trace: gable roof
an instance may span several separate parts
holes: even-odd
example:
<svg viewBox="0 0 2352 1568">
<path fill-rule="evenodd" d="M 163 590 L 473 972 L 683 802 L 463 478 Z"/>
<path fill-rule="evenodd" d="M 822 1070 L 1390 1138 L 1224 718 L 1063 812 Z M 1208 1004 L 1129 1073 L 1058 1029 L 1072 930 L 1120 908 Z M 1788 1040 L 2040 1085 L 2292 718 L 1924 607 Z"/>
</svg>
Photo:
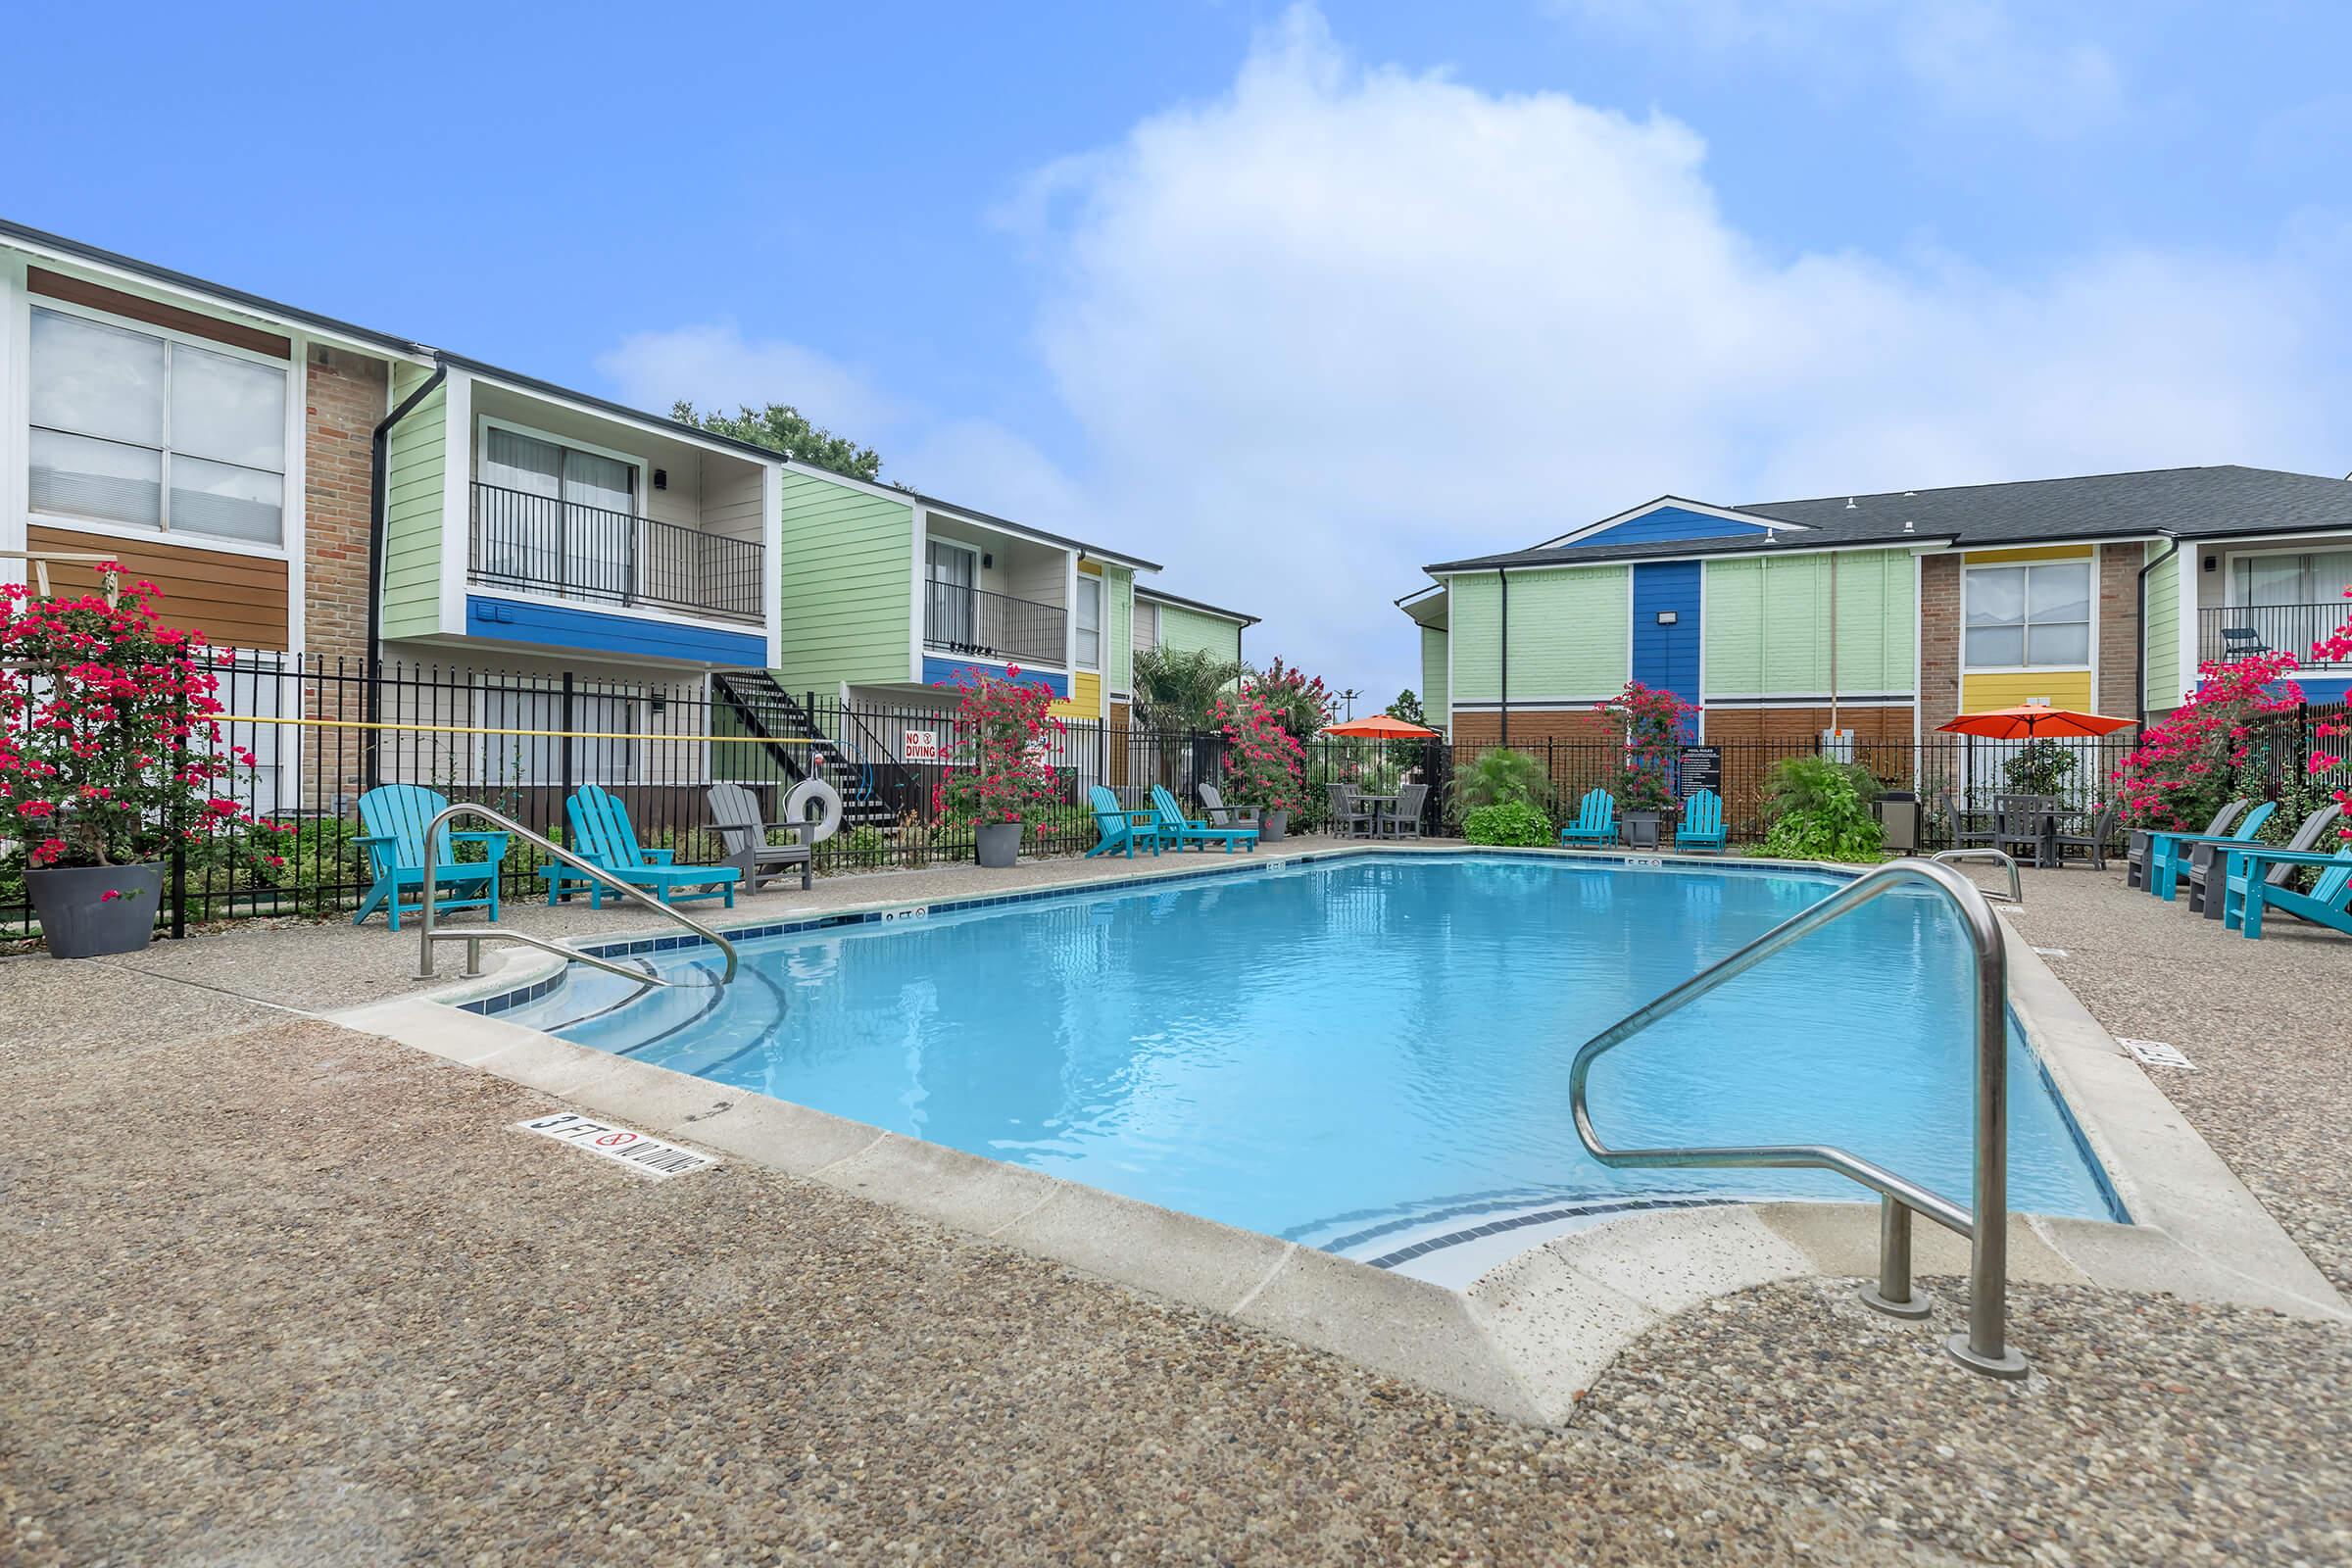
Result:
<svg viewBox="0 0 2352 1568">
<path fill-rule="evenodd" d="M 1985 548 L 2041 541 L 2146 538 L 2161 535 L 2191 539 L 2294 532 L 2352 530 L 2352 482 L 2324 476 L 2227 465 L 1742 505 L 1735 511 L 1810 530 L 1801 535 L 1781 534 L 1772 543 L 1745 531 L 1708 538 L 1549 546 L 1436 564 L 1424 568 L 1433 573 L 1534 565 L 1590 564 L 1667 556 L 1707 556 L 1872 545 L 1939 544 Z"/>
</svg>

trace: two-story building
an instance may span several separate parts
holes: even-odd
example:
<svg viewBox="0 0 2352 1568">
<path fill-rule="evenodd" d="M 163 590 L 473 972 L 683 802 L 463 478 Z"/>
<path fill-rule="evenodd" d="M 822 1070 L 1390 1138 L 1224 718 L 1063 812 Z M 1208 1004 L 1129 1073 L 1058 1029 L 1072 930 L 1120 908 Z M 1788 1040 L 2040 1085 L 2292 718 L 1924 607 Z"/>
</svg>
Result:
<svg viewBox="0 0 2352 1568">
<path fill-rule="evenodd" d="M 1605 734 L 1594 707 L 1635 678 L 1694 704 L 1707 741 L 1801 740 L 1838 729 L 1866 742 L 1912 741 L 1963 711 L 2036 702 L 2145 720 L 2179 706 L 2204 661 L 2277 649 L 2307 659 L 2298 682 L 2314 704 L 2343 699 L 2352 669 L 2309 662 L 2309 646 L 2352 612 L 2352 481 L 2227 466 L 1729 506 L 1668 496 L 1555 534 L 1528 548 L 1430 564 L 1431 584 L 1397 602 L 1417 627 L 1429 714 L 1458 742 L 1518 744 Z"/>
</svg>

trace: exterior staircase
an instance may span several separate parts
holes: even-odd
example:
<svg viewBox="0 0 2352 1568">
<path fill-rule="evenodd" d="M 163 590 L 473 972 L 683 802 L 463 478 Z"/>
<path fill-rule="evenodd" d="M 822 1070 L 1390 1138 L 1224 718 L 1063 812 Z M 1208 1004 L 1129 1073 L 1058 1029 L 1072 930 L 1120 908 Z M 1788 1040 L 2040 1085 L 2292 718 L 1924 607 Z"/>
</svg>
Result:
<svg viewBox="0 0 2352 1568">
<path fill-rule="evenodd" d="M 910 808 L 918 786 L 896 760 L 855 757 L 822 729 L 807 706 L 788 694 L 765 669 L 721 670 L 713 674 L 713 689 L 720 703 L 734 713 L 747 732 L 767 742 L 761 748 L 783 776 L 795 781 L 815 776 L 832 785 L 842 800 L 844 827 L 867 825 L 879 828 L 895 827 L 903 810 Z"/>
</svg>

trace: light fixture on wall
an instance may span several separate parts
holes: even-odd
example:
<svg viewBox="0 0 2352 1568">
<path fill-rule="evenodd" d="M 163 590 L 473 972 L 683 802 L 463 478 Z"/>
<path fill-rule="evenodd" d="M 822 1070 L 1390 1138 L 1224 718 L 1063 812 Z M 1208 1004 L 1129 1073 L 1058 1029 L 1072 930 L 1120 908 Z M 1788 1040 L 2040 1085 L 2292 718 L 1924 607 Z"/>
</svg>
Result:
<svg viewBox="0 0 2352 1568">
<path fill-rule="evenodd" d="M 984 569 L 993 568 L 993 553 L 983 552 L 981 559 L 981 564 Z"/>
<path fill-rule="evenodd" d="M 1656 612 L 1656 623 L 1660 625 L 1673 625 L 1679 622 L 1679 612 L 1671 610 Z"/>
<path fill-rule="evenodd" d="M 652 481 L 655 491 L 666 491 L 668 484 L 666 469 L 658 467 L 653 470 Z"/>
</svg>

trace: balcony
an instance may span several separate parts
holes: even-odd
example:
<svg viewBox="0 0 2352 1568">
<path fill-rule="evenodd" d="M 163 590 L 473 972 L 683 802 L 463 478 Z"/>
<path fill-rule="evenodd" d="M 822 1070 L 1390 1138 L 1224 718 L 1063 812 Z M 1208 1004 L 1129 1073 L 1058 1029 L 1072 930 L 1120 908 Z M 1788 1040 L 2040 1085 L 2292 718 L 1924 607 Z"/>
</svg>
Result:
<svg viewBox="0 0 2352 1568">
<path fill-rule="evenodd" d="M 929 647 L 967 657 L 1026 664 L 1044 663 L 1059 667 L 1067 663 L 1067 612 L 1063 608 L 950 583 L 924 582 L 924 640 Z"/>
<path fill-rule="evenodd" d="M 468 580 L 483 586 L 549 595 L 588 604 L 671 611 L 757 622 L 763 618 L 763 541 L 734 537 L 475 481 L 472 485 Z"/>
<path fill-rule="evenodd" d="M 2312 644 L 2329 635 L 2352 614 L 2352 600 L 2338 599 L 2326 603 L 2238 607 L 2204 608 L 2199 611 L 2199 661 L 2229 661 L 2265 653 L 2286 653 L 2310 666 Z"/>
</svg>

